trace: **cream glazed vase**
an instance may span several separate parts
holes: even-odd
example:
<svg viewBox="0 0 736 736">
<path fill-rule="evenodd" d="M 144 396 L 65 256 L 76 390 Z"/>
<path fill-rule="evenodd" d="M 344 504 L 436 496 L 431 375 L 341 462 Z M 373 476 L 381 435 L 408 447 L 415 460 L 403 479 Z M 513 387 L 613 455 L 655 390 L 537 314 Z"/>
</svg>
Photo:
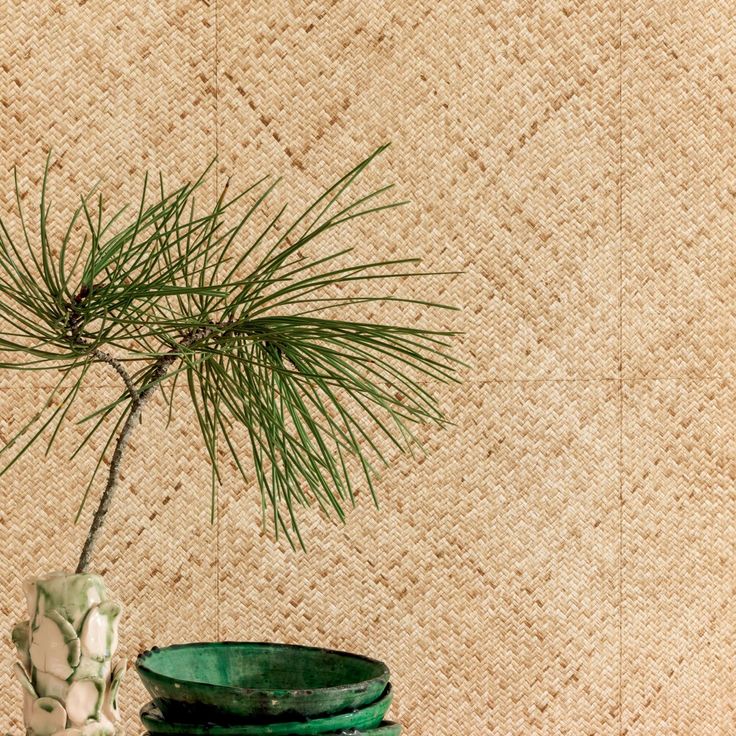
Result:
<svg viewBox="0 0 736 736">
<path fill-rule="evenodd" d="M 125 660 L 112 663 L 118 640 L 118 624 L 122 608 L 118 603 L 111 600 L 101 577 L 90 573 L 73 574 L 55 573 L 25 582 L 24 589 L 27 598 L 29 618 L 13 627 L 12 636 L 20 660 L 14 666 L 14 673 L 22 685 L 24 722 L 28 736 L 113 736 L 119 717 L 117 701 L 118 690 L 126 668 Z"/>
</svg>

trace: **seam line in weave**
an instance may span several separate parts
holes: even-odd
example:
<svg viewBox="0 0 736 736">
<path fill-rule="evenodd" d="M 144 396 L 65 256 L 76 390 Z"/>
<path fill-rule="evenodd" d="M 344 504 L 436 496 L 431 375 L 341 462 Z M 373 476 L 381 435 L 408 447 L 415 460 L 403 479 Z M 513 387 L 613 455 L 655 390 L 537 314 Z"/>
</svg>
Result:
<svg viewBox="0 0 736 736">
<path fill-rule="evenodd" d="M 219 170 L 220 166 L 219 157 L 219 7 L 218 0 L 214 0 L 214 107 L 215 167 L 215 184 L 216 188 L 215 197 L 219 197 Z M 215 600 L 216 640 L 221 641 L 221 607 L 220 584 L 220 561 L 221 501 L 219 493 L 216 499 L 215 515 L 215 581 L 216 591 Z"/>
<path fill-rule="evenodd" d="M 535 378 L 467 378 L 463 380 L 463 385 L 473 385 L 480 386 L 494 384 L 516 384 L 535 383 L 540 384 L 551 383 L 594 383 L 621 382 L 630 384 L 634 383 L 659 382 L 673 382 L 689 384 L 697 384 L 709 382 L 732 383 L 736 382 L 736 376 L 687 376 L 606 376 L 590 378 L 573 378 L 557 377 Z M 52 390 L 56 384 L 39 384 L 23 387 L 7 385 L 0 387 L 0 392 L 16 391 L 20 392 L 25 391 Z M 93 388 L 102 389 L 118 389 L 117 385 L 110 383 L 96 383 Z"/>
<path fill-rule="evenodd" d="M 619 246 L 619 354 L 618 367 L 619 381 L 618 385 L 619 403 L 618 411 L 619 417 L 618 457 L 619 493 L 618 585 L 618 627 L 619 631 L 618 652 L 618 715 L 619 735 L 623 736 L 623 504 L 624 500 L 623 491 L 624 458 L 623 447 L 624 378 L 623 373 L 623 270 L 624 247 L 623 226 L 623 56 L 623 0 L 619 0 L 618 13 L 618 64 L 619 68 L 618 91 L 618 162 L 617 211 Z"/>
</svg>

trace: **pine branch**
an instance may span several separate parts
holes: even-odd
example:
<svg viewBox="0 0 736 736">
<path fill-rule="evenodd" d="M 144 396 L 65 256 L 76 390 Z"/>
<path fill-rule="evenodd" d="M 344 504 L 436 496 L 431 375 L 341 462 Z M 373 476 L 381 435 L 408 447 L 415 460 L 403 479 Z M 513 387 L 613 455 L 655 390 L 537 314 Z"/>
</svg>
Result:
<svg viewBox="0 0 736 736">
<path fill-rule="evenodd" d="M 450 308 L 428 300 L 403 298 L 386 289 L 390 280 L 454 275 L 450 272 L 420 271 L 416 257 L 356 264 L 351 249 L 336 244 L 326 255 L 309 254 L 314 241 L 332 239 L 348 222 L 404 204 L 377 200 L 391 188 L 385 186 L 350 200 L 347 193 L 383 146 L 331 185 L 289 225 L 283 226 L 284 206 L 268 217 L 243 248 L 236 245 L 256 213 L 265 208 L 276 183 L 264 179 L 229 199 L 226 184 L 214 205 L 199 213 L 193 201 L 212 163 L 199 178 L 169 192 L 161 176 L 151 199 L 146 176 L 136 214 L 125 220 L 126 207 L 108 217 L 102 197 L 83 196 L 58 247 L 48 236 L 47 168 L 42 181 L 39 243 L 34 245 L 23 218 L 17 176 L 14 183 L 22 236 L 18 243 L 0 218 L 0 353 L 10 355 L 0 368 L 62 371 L 59 383 L 40 411 L 0 451 L 0 456 L 23 437 L 22 445 L 0 470 L 4 473 L 49 429 L 48 451 L 68 418 L 94 360 L 108 364 L 122 379 L 126 391 L 79 421 L 89 426 L 73 455 L 101 431 L 107 432 L 102 454 L 114 446 L 106 481 L 79 559 L 78 570 L 87 570 L 118 484 L 120 468 L 133 430 L 156 387 L 163 388 L 170 418 L 179 377 L 188 391 L 212 471 L 211 505 L 214 513 L 222 450 L 226 449 L 244 480 L 248 483 L 236 431 L 244 432 L 261 498 L 264 523 L 269 507 L 275 535 L 304 546 L 298 527 L 297 507 L 314 505 L 344 521 L 346 504 L 356 503 L 350 459 L 355 461 L 375 501 L 376 468 L 390 460 L 379 439 L 403 453 L 420 446 L 411 425 L 430 423 L 440 427 L 449 423 L 427 384 L 455 382 L 459 361 L 449 354 L 452 331 L 351 320 L 346 311 L 356 305 L 391 308 L 406 304 L 422 310 Z M 248 195 L 252 200 L 230 226 L 225 215 Z M 103 461 L 100 456 L 79 507 L 80 514 Z M 72 245 L 75 226 L 86 231 L 80 245 Z"/>
<path fill-rule="evenodd" d="M 132 399 L 128 415 L 118 437 L 110 464 L 107 482 L 94 515 L 81 552 L 76 572 L 82 573 L 87 571 L 97 539 L 102 529 L 118 484 L 120 465 L 131 434 L 139 419 L 146 403 L 169 368 L 176 360 L 176 353 L 161 356 L 154 366 L 153 375 L 154 381 L 139 394 L 132 384 L 128 375 L 123 369 L 124 379 L 126 386 L 130 385 L 134 389 L 131 393 Z M 118 370 L 115 364 L 121 365 L 112 357 L 109 363 Z"/>
<path fill-rule="evenodd" d="M 102 362 L 106 363 L 114 369 L 123 380 L 134 405 L 140 404 L 140 397 L 138 391 L 129 374 L 120 361 L 101 349 L 95 348 L 90 353 Z"/>
</svg>

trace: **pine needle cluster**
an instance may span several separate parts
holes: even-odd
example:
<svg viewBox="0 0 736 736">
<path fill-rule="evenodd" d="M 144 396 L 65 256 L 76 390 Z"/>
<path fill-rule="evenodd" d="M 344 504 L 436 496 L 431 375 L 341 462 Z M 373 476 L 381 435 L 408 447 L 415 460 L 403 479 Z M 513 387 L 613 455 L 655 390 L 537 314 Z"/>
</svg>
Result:
<svg viewBox="0 0 736 736">
<path fill-rule="evenodd" d="M 284 225 L 284 206 L 248 235 L 250 227 L 267 206 L 277 182 L 264 179 L 230 197 L 227 183 L 203 214 L 194 203 L 214 160 L 197 180 L 168 192 L 161 175 L 154 187 L 146 174 L 137 206 L 107 214 L 101 193 L 82 196 L 61 240 L 50 235 L 47 160 L 41 187 L 37 233 L 29 234 L 14 169 L 19 237 L 0 219 L 0 348 L 5 354 L 1 368 L 60 372 L 43 411 L 31 418 L 0 451 L 4 473 L 41 438 L 49 451 L 97 362 L 107 364 L 122 379 L 119 396 L 78 421 L 86 427 L 73 457 L 100 433 L 103 447 L 80 503 L 83 510 L 108 451 L 112 449 L 106 480 L 77 568 L 85 571 L 117 485 L 120 464 L 130 435 L 151 395 L 161 391 L 172 415 L 176 393 L 183 388 L 191 401 L 212 472 L 211 507 L 214 515 L 217 487 L 222 483 L 222 455 L 231 457 L 245 482 L 257 481 L 264 521 L 293 545 L 304 545 L 297 518 L 298 507 L 316 504 L 327 514 L 344 520 L 346 507 L 355 503 L 355 467 L 375 498 L 374 478 L 379 465 L 389 462 L 378 435 L 403 452 L 419 444 L 411 426 L 428 422 L 441 427 L 448 422 L 427 384 L 457 381 L 458 361 L 448 352 L 454 332 L 347 319 L 348 307 L 369 302 L 418 304 L 431 309 L 449 306 L 386 294 L 386 280 L 425 276 L 416 257 L 363 263 L 350 248 L 323 246 L 349 222 L 405 203 L 384 200 L 390 186 L 350 198 L 356 181 L 385 145 L 340 178 L 294 220 Z M 313 245 L 319 238 L 322 250 L 315 256 Z"/>
</svg>

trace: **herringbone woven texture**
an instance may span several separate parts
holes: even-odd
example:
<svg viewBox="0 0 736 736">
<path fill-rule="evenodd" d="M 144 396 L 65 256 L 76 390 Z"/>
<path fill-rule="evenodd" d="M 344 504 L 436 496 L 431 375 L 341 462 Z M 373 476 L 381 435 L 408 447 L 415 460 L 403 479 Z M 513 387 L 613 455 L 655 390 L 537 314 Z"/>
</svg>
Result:
<svg viewBox="0 0 736 736">
<path fill-rule="evenodd" d="M 305 519 L 309 555 L 296 554 L 259 533 L 257 492 L 230 475 L 219 500 L 217 525 L 208 522 L 208 468 L 185 400 L 168 430 L 159 406 L 151 406 L 133 440 L 119 497 L 96 563 L 127 608 L 122 639 L 125 656 L 156 643 L 214 638 L 271 639 L 347 648 L 380 656 L 390 663 L 397 692 L 392 714 L 414 736 L 565 734 L 649 736 L 732 734 L 736 728 L 735 491 L 736 199 L 736 10 L 732 2 L 594 2 L 339 1 L 244 3 L 236 0 L 2 1 L 0 8 L 0 200 L 4 217 L 11 209 L 11 164 L 18 163 L 31 206 L 48 146 L 56 153 L 51 192 L 59 216 L 73 208 L 78 194 L 101 176 L 104 191 L 119 205 L 136 193 L 146 168 L 184 181 L 218 153 L 220 181 L 229 174 L 240 187 L 267 173 L 284 174 L 280 197 L 299 206 L 382 141 L 394 145 L 370 175 L 375 183 L 392 180 L 413 205 L 351 228 L 342 237 L 364 255 L 423 255 L 430 268 L 463 270 L 463 276 L 435 279 L 419 288 L 464 309 L 451 318 L 408 311 L 398 317 L 467 331 L 458 349 L 471 364 L 464 385 L 441 395 L 457 426 L 426 437 L 431 451 L 422 462 L 400 457 L 378 483 L 383 509 L 377 513 L 365 498 L 344 529 Z M 29 575 L 73 565 L 85 529 L 69 526 L 96 450 L 69 464 L 73 430 L 47 458 L 40 447 L 1 480 L 0 630 L 7 632 L 23 610 L 20 582 Z M 43 404 L 53 376 L 0 374 L 0 439 Z M 20 691 L 10 677 L 10 644 L 0 674 L 0 729 L 19 731 Z M 135 734 L 143 690 L 131 674 L 122 697 L 127 733 Z M 79 416 L 116 388 L 115 376 L 99 370 Z"/>
</svg>

